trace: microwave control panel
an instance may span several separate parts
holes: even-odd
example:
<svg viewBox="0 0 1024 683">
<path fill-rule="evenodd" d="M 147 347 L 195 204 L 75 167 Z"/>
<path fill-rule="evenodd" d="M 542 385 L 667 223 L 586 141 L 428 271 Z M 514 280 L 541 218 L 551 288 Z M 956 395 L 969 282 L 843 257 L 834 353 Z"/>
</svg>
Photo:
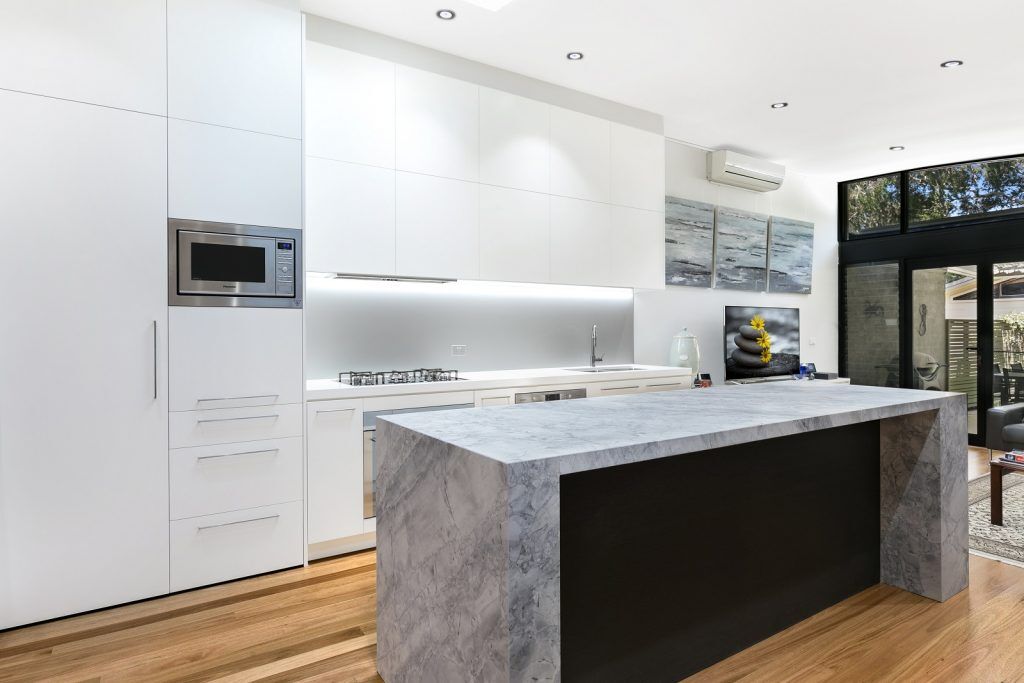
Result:
<svg viewBox="0 0 1024 683">
<path fill-rule="evenodd" d="M 283 239 L 276 239 L 276 255 L 275 259 L 276 267 L 275 279 L 277 296 L 295 296 L 295 240 Z"/>
</svg>

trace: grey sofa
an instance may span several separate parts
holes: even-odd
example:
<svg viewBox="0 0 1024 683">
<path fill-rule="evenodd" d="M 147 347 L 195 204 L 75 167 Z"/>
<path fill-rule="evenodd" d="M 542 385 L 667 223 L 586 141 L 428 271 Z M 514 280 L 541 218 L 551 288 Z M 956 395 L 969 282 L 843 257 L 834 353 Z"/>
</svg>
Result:
<svg viewBox="0 0 1024 683">
<path fill-rule="evenodd" d="M 994 450 L 1010 451 L 1014 448 L 1024 449 L 1024 403 L 1013 404 L 995 407 L 988 410 L 986 420 L 986 437 L 987 447 Z"/>
</svg>

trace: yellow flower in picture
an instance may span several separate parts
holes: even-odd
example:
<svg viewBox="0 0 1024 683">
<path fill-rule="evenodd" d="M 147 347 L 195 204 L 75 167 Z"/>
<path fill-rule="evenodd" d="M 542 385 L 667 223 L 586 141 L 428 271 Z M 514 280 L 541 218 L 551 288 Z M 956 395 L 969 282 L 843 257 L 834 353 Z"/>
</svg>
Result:
<svg viewBox="0 0 1024 683">
<path fill-rule="evenodd" d="M 769 349 L 765 349 L 761 352 L 760 359 L 761 361 L 766 364 L 770 362 L 772 358 L 772 355 Z"/>
<path fill-rule="evenodd" d="M 763 317 L 757 314 L 750 320 L 750 325 L 756 329 L 763 331 L 765 328 L 765 321 Z"/>
<path fill-rule="evenodd" d="M 756 342 L 760 348 L 766 350 L 770 350 L 771 346 L 771 337 L 766 331 L 762 331 Z"/>
</svg>

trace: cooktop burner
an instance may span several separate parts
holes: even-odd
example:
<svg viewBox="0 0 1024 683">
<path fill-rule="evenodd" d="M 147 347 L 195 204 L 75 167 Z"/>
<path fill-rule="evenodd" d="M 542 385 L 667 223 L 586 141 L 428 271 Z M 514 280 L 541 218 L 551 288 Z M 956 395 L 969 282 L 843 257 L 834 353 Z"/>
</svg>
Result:
<svg viewBox="0 0 1024 683">
<path fill-rule="evenodd" d="M 458 371 L 438 368 L 423 368 L 411 370 L 374 371 L 351 371 L 339 373 L 339 382 L 355 386 L 368 386 L 392 384 L 403 384 L 423 382 L 442 382 L 459 380 Z"/>
</svg>

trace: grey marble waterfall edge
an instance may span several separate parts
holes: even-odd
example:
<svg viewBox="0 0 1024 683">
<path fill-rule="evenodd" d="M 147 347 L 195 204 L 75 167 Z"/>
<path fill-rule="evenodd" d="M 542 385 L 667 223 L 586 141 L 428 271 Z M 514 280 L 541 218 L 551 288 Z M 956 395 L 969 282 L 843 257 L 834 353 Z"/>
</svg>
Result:
<svg viewBox="0 0 1024 683">
<path fill-rule="evenodd" d="M 967 586 L 968 546 L 966 470 L 966 398 L 960 394 L 801 382 L 778 383 L 609 397 L 565 402 L 399 415 L 379 420 L 377 438 L 378 670 L 388 683 L 439 681 L 560 681 L 560 627 L 559 476 L 566 474 L 875 420 L 881 421 L 881 577 L 884 582 L 936 600 L 945 600 Z"/>
</svg>

